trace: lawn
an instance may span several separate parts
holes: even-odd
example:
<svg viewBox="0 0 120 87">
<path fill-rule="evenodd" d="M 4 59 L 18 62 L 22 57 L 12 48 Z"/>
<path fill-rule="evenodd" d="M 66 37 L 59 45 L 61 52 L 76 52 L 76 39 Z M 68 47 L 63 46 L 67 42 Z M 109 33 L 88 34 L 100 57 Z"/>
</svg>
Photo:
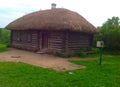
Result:
<svg viewBox="0 0 120 87">
<path fill-rule="evenodd" d="M 120 87 L 120 56 L 110 55 L 104 57 L 102 66 L 99 65 L 99 61 L 97 60 L 68 60 L 71 62 L 82 65 L 86 66 L 87 67 L 83 69 L 79 69 L 75 70 L 58 72 L 51 69 L 47 69 L 38 67 L 23 63 L 19 62 L 15 63 L 16 62 L 0 62 L 0 87 Z"/>
</svg>

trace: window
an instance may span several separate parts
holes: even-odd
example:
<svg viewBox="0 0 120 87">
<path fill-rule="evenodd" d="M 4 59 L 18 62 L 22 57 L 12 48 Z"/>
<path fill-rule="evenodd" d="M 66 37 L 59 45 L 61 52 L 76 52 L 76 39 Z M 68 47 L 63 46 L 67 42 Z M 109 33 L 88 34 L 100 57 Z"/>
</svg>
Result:
<svg viewBox="0 0 120 87">
<path fill-rule="evenodd" d="M 21 32 L 18 31 L 17 34 L 17 41 L 20 41 L 21 39 Z"/>
<path fill-rule="evenodd" d="M 31 42 L 32 35 L 31 32 L 27 32 L 27 42 Z"/>
</svg>

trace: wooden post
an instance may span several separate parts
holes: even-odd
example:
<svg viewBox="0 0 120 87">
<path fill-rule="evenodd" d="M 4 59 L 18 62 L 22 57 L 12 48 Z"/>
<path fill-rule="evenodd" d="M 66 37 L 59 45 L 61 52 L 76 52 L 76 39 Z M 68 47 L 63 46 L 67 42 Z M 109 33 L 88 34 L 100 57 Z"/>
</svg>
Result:
<svg viewBox="0 0 120 87">
<path fill-rule="evenodd" d="M 10 46 L 12 46 L 13 38 L 13 30 L 9 31 L 11 32 L 10 35 Z"/>
<path fill-rule="evenodd" d="M 68 49 L 69 51 L 68 46 L 68 38 L 69 40 L 68 36 L 69 34 L 67 30 L 65 33 L 65 54 L 68 55 Z"/>
<path fill-rule="evenodd" d="M 41 51 L 42 47 L 42 32 L 40 30 L 39 37 L 39 48 Z"/>
<path fill-rule="evenodd" d="M 100 47 L 100 65 L 102 65 L 102 47 Z"/>
</svg>

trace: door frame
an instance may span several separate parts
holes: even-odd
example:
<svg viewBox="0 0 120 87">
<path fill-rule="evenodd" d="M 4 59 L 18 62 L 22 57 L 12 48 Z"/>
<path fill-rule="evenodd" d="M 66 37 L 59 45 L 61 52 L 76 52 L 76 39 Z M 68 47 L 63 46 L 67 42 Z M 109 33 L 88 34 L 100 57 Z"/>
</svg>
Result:
<svg viewBox="0 0 120 87">
<path fill-rule="evenodd" d="M 39 34 L 39 50 L 46 49 L 47 48 L 48 49 L 48 38 L 49 40 L 48 36 L 48 32 L 40 31 Z M 46 42 L 47 45 L 45 48 L 43 45 L 45 42 L 45 41 L 42 40 L 46 38 L 47 36 L 47 42 L 46 40 L 47 44 Z M 44 38 L 44 36 L 45 36 L 45 37 Z"/>
<path fill-rule="evenodd" d="M 46 32 L 42 32 L 41 39 L 42 37 L 42 43 L 41 41 L 42 45 L 41 43 L 41 48 L 44 49 L 48 48 L 48 33 Z"/>
</svg>

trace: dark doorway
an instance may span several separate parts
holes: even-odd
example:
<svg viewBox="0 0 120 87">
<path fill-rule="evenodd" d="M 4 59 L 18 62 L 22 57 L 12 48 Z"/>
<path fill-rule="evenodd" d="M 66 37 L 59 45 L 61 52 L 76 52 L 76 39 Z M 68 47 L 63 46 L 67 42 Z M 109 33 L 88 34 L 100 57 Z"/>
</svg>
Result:
<svg viewBox="0 0 120 87">
<path fill-rule="evenodd" d="M 48 33 L 42 33 L 42 49 L 48 48 Z"/>
</svg>

